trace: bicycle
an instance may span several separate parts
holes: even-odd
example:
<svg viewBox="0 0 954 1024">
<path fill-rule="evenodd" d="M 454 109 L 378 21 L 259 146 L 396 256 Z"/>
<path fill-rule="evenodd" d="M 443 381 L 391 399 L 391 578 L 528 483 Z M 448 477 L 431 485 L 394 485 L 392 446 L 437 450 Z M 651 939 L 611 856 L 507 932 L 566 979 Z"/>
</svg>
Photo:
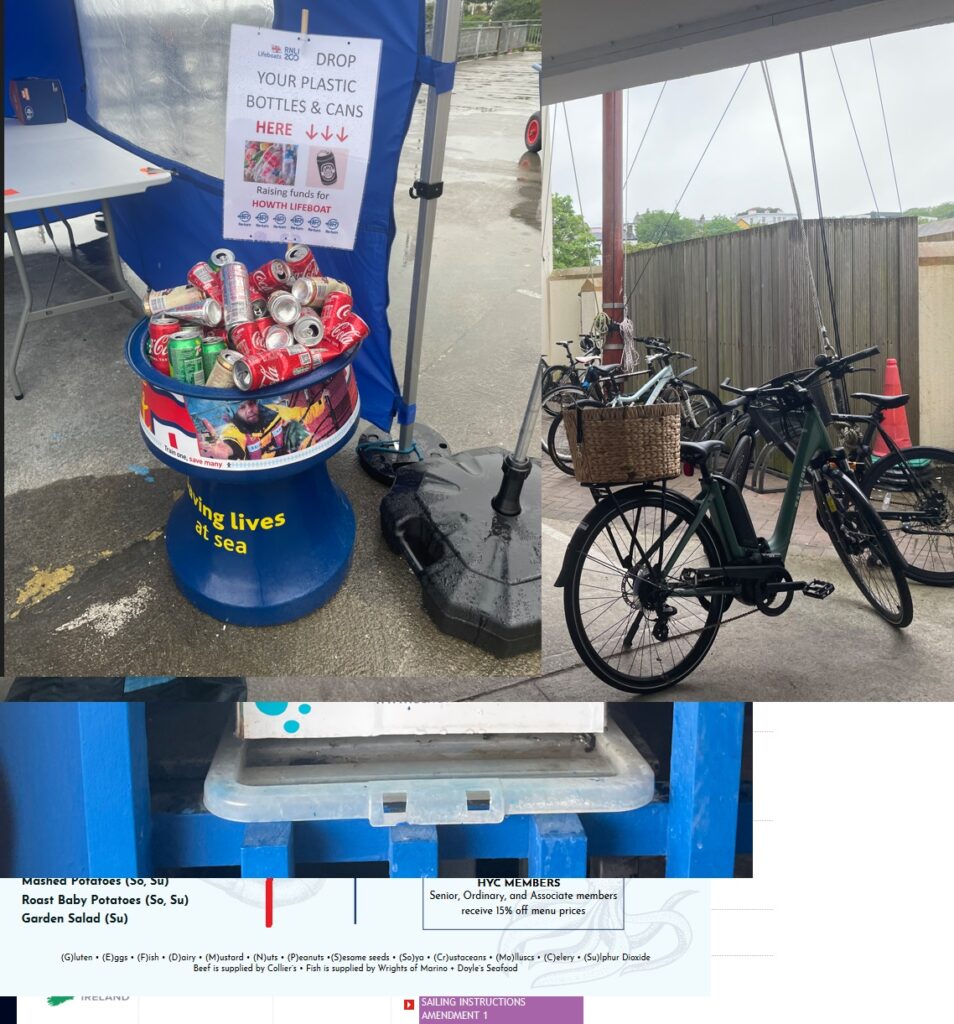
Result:
<svg viewBox="0 0 954 1024">
<path fill-rule="evenodd" d="M 656 362 L 662 363 L 658 371 L 634 393 L 628 396 L 618 390 L 613 394 L 596 395 L 597 404 L 613 406 L 641 402 L 649 404 L 659 401 L 680 404 L 682 434 L 685 440 L 695 439 L 702 424 L 708 421 L 713 408 L 720 405 L 719 399 L 705 388 L 687 384 L 684 378 L 696 370 L 694 366 L 677 373 L 672 366 L 673 359 L 693 359 L 690 354 L 673 350 L 662 338 L 640 338 L 636 339 L 654 354 L 648 356 L 647 363 L 650 367 Z M 550 397 L 553 402 L 561 401 L 561 414 L 551 422 L 544 447 L 556 467 L 568 475 L 573 475 L 572 463 L 562 415 L 562 408 L 571 403 L 575 404 L 591 395 L 562 393 L 558 390 Z"/>
<path fill-rule="evenodd" d="M 622 394 L 621 385 L 624 379 L 645 375 L 650 371 L 644 370 L 622 373 L 618 366 L 607 366 L 600 364 L 593 364 L 588 368 L 582 384 L 578 386 L 569 385 L 555 389 L 549 398 L 560 411 L 551 420 L 542 444 L 543 449 L 560 470 L 572 476 L 573 472 L 565 431 L 562 412 L 569 405 L 575 405 L 585 400 L 601 405 L 609 405 Z"/>
<path fill-rule="evenodd" d="M 910 400 L 908 395 L 889 396 L 857 391 L 850 396 L 873 407 L 869 413 L 854 414 L 842 407 L 832 414 L 835 426 L 842 429 L 842 439 L 849 451 L 848 461 L 862 490 L 888 528 L 905 563 L 905 571 L 909 578 L 924 584 L 954 586 L 954 450 L 924 445 L 900 448 L 883 426 L 886 411 L 904 406 Z M 879 457 L 873 453 L 877 436 L 883 443 L 888 453 Z M 831 356 L 820 356 L 815 362 L 830 361 Z M 855 428 L 864 426 L 860 436 Z"/>
<path fill-rule="evenodd" d="M 724 444 L 720 441 L 682 442 L 681 451 L 687 474 L 701 471 L 700 491 L 694 499 L 668 489 L 665 481 L 634 485 L 614 493 L 610 487 L 592 488 L 597 503 L 576 528 L 555 585 L 563 589 L 567 629 L 582 660 L 601 680 L 628 693 L 652 693 L 676 684 L 699 665 L 711 648 L 727 609 L 734 601 L 770 616 L 782 615 L 798 592 L 823 600 L 835 590 L 830 582 L 793 580 L 785 564 L 800 499 L 802 478 L 808 473 L 816 506 L 835 549 L 856 586 L 881 617 L 898 629 L 909 625 L 914 611 L 901 557 L 887 529 L 858 486 L 841 449 L 832 447 L 827 428 L 830 415 L 819 381 L 830 367 L 818 367 L 803 379 L 749 389 L 746 410 L 766 436 L 775 436 L 794 463 L 771 538 L 756 536 L 742 493 L 733 481 L 708 469 L 708 458 Z M 866 351 L 834 362 L 847 365 L 870 354 Z"/>
<path fill-rule="evenodd" d="M 853 414 L 847 410 L 847 390 L 843 381 L 848 374 L 869 371 L 841 364 L 828 353 L 816 357 L 816 367 L 825 368 L 832 380 L 837 410 L 831 412 L 832 422 L 840 432 L 842 444 L 848 449 L 847 463 L 861 489 L 888 528 L 904 562 L 907 577 L 927 585 L 954 585 L 954 450 L 919 445 L 901 449 L 883 426 L 885 411 L 906 405 L 909 395 L 887 396 L 864 392 L 852 393 L 850 397 L 873 406 L 869 413 Z M 722 473 L 743 487 L 754 452 L 753 428 L 745 414 L 744 398 L 725 405 L 736 413 L 736 442 Z M 876 436 L 880 437 L 888 453 L 881 457 L 873 455 Z M 813 370 L 800 370 L 782 377 L 797 380 Z M 740 396 L 746 393 L 730 386 L 727 378 L 721 387 Z M 759 458 L 764 462 L 765 448 L 753 467 L 753 477 L 759 470 Z M 878 347 L 865 350 L 868 355 L 878 354 Z"/>
<path fill-rule="evenodd" d="M 573 341 L 562 341 L 555 343 L 566 350 L 567 364 L 553 364 L 545 367 L 542 384 L 543 408 L 551 415 L 557 415 L 559 411 L 551 412 L 547 399 L 551 392 L 562 386 L 581 386 L 587 369 L 592 365 L 598 365 L 602 353 L 589 335 L 580 335 L 581 355 L 575 356 L 570 352 Z"/>
</svg>

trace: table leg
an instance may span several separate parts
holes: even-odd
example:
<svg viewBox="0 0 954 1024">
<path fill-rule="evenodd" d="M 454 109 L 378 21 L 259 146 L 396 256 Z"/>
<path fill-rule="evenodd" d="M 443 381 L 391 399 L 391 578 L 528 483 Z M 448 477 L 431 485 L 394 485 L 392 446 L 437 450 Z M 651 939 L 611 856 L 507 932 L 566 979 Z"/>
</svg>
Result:
<svg viewBox="0 0 954 1024">
<path fill-rule="evenodd" d="M 69 237 L 71 250 L 75 255 L 77 251 L 77 247 L 71 226 L 67 217 L 65 216 L 60 208 L 53 208 L 58 217 L 65 227 Z"/>
<path fill-rule="evenodd" d="M 41 221 L 50 240 L 55 245 L 55 240 L 50 223 L 43 210 L 39 209 L 37 212 L 38 216 Z"/>
<path fill-rule="evenodd" d="M 128 293 L 137 313 L 142 314 L 141 301 L 137 295 L 133 292 L 125 278 L 117 245 L 114 224 L 108 199 L 103 199 L 101 202 L 107 234 L 107 242 L 115 275 L 120 285 Z"/>
<path fill-rule="evenodd" d="M 5 215 L 4 220 L 5 229 L 10 241 L 15 264 L 24 294 L 24 306 L 17 329 L 13 348 L 8 365 L 7 375 L 13 391 L 15 399 L 19 400 L 23 398 L 23 392 L 16 372 L 17 364 L 29 317 L 33 307 L 33 297 L 16 234 L 16 230 L 10 217 Z"/>
</svg>

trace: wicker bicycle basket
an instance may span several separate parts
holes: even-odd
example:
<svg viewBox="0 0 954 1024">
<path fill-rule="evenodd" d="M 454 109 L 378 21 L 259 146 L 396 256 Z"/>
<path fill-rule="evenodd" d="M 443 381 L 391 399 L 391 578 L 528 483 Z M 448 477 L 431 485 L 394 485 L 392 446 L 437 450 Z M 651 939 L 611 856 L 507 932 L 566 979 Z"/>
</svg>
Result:
<svg viewBox="0 0 954 1024">
<path fill-rule="evenodd" d="M 678 403 L 663 403 L 646 406 L 634 404 L 615 407 L 568 407 L 563 413 L 567 438 L 576 479 L 580 484 L 591 485 L 629 484 L 677 477 L 681 472 L 680 449 L 680 407 Z"/>
</svg>

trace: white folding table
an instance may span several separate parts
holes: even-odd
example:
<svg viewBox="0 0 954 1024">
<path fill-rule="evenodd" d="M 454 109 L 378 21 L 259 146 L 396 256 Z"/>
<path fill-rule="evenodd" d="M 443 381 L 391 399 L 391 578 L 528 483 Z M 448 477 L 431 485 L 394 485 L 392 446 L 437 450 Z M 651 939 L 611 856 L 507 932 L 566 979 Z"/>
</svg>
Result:
<svg viewBox="0 0 954 1024">
<path fill-rule="evenodd" d="M 109 204 L 110 197 L 140 193 L 151 187 L 169 183 L 172 175 L 71 121 L 49 125 L 24 125 L 13 119 L 4 119 L 4 222 L 24 295 L 24 305 L 8 367 L 8 377 L 16 399 L 24 397 L 17 375 L 17 363 L 28 324 L 52 316 L 65 315 L 103 304 L 127 300 L 140 301 L 127 285 L 122 271 Z M 43 303 L 36 306 L 11 216 L 23 212 L 37 212 L 48 228 L 45 210 L 53 209 L 70 229 L 59 210 L 60 206 L 98 200 L 102 207 L 112 265 L 121 288 L 111 292 L 57 252 L 57 263 Z M 60 263 L 69 266 L 97 288 L 102 294 L 66 303 L 48 305 Z"/>
</svg>

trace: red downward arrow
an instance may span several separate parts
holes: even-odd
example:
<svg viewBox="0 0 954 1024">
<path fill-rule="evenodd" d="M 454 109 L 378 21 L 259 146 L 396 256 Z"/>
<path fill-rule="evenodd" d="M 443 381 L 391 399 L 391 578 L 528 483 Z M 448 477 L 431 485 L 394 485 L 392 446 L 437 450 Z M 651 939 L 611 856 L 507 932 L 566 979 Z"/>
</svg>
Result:
<svg viewBox="0 0 954 1024">
<path fill-rule="evenodd" d="M 339 131 L 336 136 L 341 142 L 344 142 L 348 136 L 344 132 L 343 126 Z"/>
<path fill-rule="evenodd" d="M 308 138 L 313 140 L 318 134 L 314 127 L 314 125 L 312 124 L 309 131 L 304 132 Z"/>
<path fill-rule="evenodd" d="M 334 135 L 330 130 L 330 126 L 326 126 L 325 131 L 321 133 L 323 139 L 328 140 Z"/>
</svg>

